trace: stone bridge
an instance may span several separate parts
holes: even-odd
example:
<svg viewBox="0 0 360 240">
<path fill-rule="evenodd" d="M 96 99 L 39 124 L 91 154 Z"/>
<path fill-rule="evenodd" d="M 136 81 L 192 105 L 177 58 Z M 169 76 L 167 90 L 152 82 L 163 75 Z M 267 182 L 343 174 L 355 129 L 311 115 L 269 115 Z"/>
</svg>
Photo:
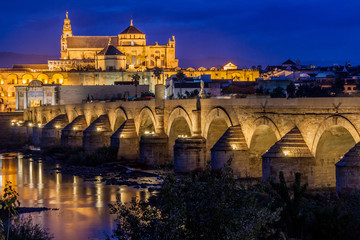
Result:
<svg viewBox="0 0 360 240">
<path fill-rule="evenodd" d="M 252 98 L 236 99 L 200 99 L 164 100 L 164 86 L 156 86 L 156 100 L 127 102 L 123 101 L 74 105 L 46 106 L 27 109 L 24 113 L 27 128 L 31 127 L 33 143 L 45 148 L 55 145 L 82 147 L 88 152 L 103 146 L 113 146 L 118 148 L 118 158 L 131 160 L 140 158 L 141 162 L 150 165 L 174 162 L 175 172 L 186 172 L 205 167 L 206 161 L 211 161 L 212 168 L 219 169 L 229 162 L 235 174 L 241 177 L 265 178 L 278 176 L 279 171 L 283 171 L 286 178 L 291 181 L 295 172 L 300 172 L 311 187 L 335 186 L 336 180 L 335 164 L 360 140 L 360 98 L 307 98 L 285 99 Z M 350 163 L 344 158 L 339 166 L 339 180 L 345 185 L 338 188 L 351 188 L 346 176 L 350 174 L 354 180 L 360 173 L 351 171 L 359 168 L 357 164 Z"/>
</svg>

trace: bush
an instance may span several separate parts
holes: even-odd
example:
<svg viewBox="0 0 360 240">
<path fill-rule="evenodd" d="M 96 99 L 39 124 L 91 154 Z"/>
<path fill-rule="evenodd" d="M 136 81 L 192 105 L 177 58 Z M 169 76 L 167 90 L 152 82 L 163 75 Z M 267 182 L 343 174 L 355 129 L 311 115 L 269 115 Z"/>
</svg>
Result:
<svg viewBox="0 0 360 240">
<path fill-rule="evenodd" d="M 7 182 L 3 191 L 3 195 L 0 201 L 0 240 L 5 240 L 9 239 L 14 240 L 46 240 L 54 238 L 48 231 L 37 224 L 33 224 L 31 217 L 25 218 L 19 218 L 18 211 L 18 207 L 20 206 L 20 202 L 18 200 L 18 194 L 12 186 L 11 182 Z"/>
<path fill-rule="evenodd" d="M 264 204 L 259 203 L 259 194 L 253 191 L 249 191 L 237 184 L 230 171 L 224 171 L 217 173 L 208 170 L 203 173 L 199 173 L 181 179 L 170 176 L 163 183 L 159 197 L 146 202 L 135 200 L 129 204 L 123 204 L 119 201 L 111 207 L 111 212 L 117 215 L 115 228 L 112 237 L 118 239 L 215 239 L 262 239 L 277 235 L 277 231 L 272 227 L 275 222 L 279 220 L 281 209 L 273 211 Z"/>
<path fill-rule="evenodd" d="M 48 240 L 53 239 L 53 235 L 49 233 L 47 229 L 42 228 L 39 224 L 33 224 L 31 216 L 28 217 L 21 217 L 19 222 L 13 226 L 10 230 L 8 239 L 15 240 Z"/>
<path fill-rule="evenodd" d="M 307 184 L 301 184 L 301 175 L 296 172 L 294 184 L 290 187 L 286 184 L 282 172 L 279 176 L 279 183 L 269 181 L 245 187 L 240 185 L 232 176 L 230 169 L 218 172 L 213 172 L 209 170 L 186 177 L 170 176 L 164 180 L 159 195 L 151 198 L 147 201 L 134 200 L 130 203 L 124 204 L 119 201 L 115 204 L 110 206 L 111 212 L 116 215 L 115 228 L 111 237 L 118 239 L 246 239 L 348 239 L 359 239 L 360 233 L 360 193 L 354 193 L 339 196 L 333 192 L 314 191 L 310 193 L 307 189 Z"/>
</svg>

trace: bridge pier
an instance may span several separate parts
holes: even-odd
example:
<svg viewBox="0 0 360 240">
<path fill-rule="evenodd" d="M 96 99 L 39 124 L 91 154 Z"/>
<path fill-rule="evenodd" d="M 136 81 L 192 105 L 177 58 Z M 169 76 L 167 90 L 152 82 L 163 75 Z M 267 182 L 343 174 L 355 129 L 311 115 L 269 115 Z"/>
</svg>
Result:
<svg viewBox="0 0 360 240">
<path fill-rule="evenodd" d="M 68 118 L 66 114 L 61 114 L 56 117 L 45 125 L 42 131 L 40 143 L 40 148 L 43 150 L 47 148 L 61 144 L 61 131 L 67 124 L 68 126 Z"/>
<path fill-rule="evenodd" d="M 21 144 L 25 144 L 26 142 L 27 127 L 25 126 L 23 121 L 19 121 L 15 123 L 15 122 L 12 123 L 11 132 L 11 141 L 15 143 Z"/>
<path fill-rule="evenodd" d="M 39 124 L 33 127 L 33 146 L 36 147 L 40 147 L 41 141 L 42 132 L 43 128 L 42 128 L 41 124 Z"/>
<path fill-rule="evenodd" d="M 294 183 L 295 177 L 295 173 L 301 173 L 301 179 L 303 183 L 307 182 L 310 188 L 315 187 L 316 181 L 315 183 L 316 178 L 314 170 L 315 166 L 315 159 L 312 155 L 301 134 L 298 128 L 296 127 L 289 132 L 280 140 L 271 147 L 262 157 L 263 161 L 262 164 L 263 180 L 267 180 L 268 178 L 272 178 L 277 181 L 279 180 L 279 174 L 282 170 L 285 180 L 289 185 Z"/>
<path fill-rule="evenodd" d="M 136 130 L 134 119 L 127 119 L 111 137 L 111 146 L 117 148 L 118 150 L 117 158 L 119 159 L 132 160 L 138 160 L 139 158 L 139 139 L 137 135 Z"/>
<path fill-rule="evenodd" d="M 26 121 L 26 126 L 25 124 L 26 130 L 26 143 L 30 144 L 31 146 L 33 143 L 33 123 L 31 122 Z"/>
<path fill-rule="evenodd" d="M 155 124 L 155 135 L 145 135 L 141 136 L 140 145 L 140 163 L 147 165 L 163 165 L 169 161 L 168 156 L 168 152 L 169 146 L 168 142 L 168 137 L 165 133 L 164 128 L 164 120 L 165 98 L 165 85 L 161 84 L 157 84 L 155 87 L 155 119 L 157 124 Z"/>
<path fill-rule="evenodd" d="M 179 138 L 175 140 L 174 151 L 174 171 L 178 173 L 184 173 L 191 172 L 195 170 L 204 170 L 206 165 L 206 142 L 205 138 L 199 137 L 192 137 L 188 138 Z"/>
<path fill-rule="evenodd" d="M 360 190 L 360 143 L 357 143 L 349 152 L 345 154 L 343 158 L 338 162 L 336 164 L 336 190 L 339 192 L 345 192 L 349 191 Z"/>
<path fill-rule="evenodd" d="M 211 166 L 213 170 L 219 170 L 228 164 L 229 160 L 231 161 L 230 164 L 235 176 L 242 177 L 258 177 L 257 169 L 255 169 L 250 165 L 249 156 L 249 150 L 241 128 L 238 124 L 238 126 L 229 127 L 229 128 L 213 147 L 211 150 Z"/>
<path fill-rule="evenodd" d="M 112 134 L 112 132 L 109 119 L 107 115 L 102 115 L 99 117 L 92 123 L 90 125 L 84 132 L 83 130 L 83 148 L 84 150 L 89 152 L 97 150 L 98 148 L 105 147 L 109 147 L 110 145 L 110 138 Z"/>
<path fill-rule="evenodd" d="M 141 136 L 140 145 L 140 162 L 143 164 L 151 166 L 152 165 L 162 165 L 168 163 L 168 137 L 164 134 L 158 135 L 154 134 L 156 135 L 145 135 Z"/>
<path fill-rule="evenodd" d="M 174 151 L 174 171 L 181 173 L 191 172 L 195 170 L 204 170 L 206 165 L 206 139 L 201 136 L 201 106 L 200 99 L 197 99 L 196 110 L 192 111 L 194 117 L 193 120 L 193 136 L 188 138 L 179 138 L 175 140 Z"/>
<path fill-rule="evenodd" d="M 78 116 L 69 124 L 62 130 L 61 139 L 61 145 L 65 147 L 80 148 L 83 146 L 83 131 L 86 129 L 87 125 L 86 120 L 84 115 L 79 115 L 81 116 Z"/>
</svg>

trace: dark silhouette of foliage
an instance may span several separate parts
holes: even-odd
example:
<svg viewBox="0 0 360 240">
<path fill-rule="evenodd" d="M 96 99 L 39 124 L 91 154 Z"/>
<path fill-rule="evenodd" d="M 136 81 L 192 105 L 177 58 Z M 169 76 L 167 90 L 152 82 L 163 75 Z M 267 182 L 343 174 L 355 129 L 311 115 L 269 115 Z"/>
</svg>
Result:
<svg viewBox="0 0 360 240">
<path fill-rule="evenodd" d="M 296 91 L 296 87 L 294 83 L 292 82 L 287 86 L 286 90 L 288 99 L 289 98 L 294 98 L 295 96 Z"/>
<path fill-rule="evenodd" d="M 285 98 L 286 94 L 285 96 L 284 89 L 282 87 L 278 87 L 274 89 L 271 94 L 270 93 L 271 98 Z"/>
</svg>

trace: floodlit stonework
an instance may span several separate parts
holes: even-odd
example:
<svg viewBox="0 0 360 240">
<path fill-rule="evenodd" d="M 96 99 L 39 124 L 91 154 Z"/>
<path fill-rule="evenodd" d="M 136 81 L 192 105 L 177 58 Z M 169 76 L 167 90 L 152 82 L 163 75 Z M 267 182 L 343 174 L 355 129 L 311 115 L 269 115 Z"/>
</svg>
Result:
<svg viewBox="0 0 360 240">
<path fill-rule="evenodd" d="M 68 12 L 64 21 L 63 32 L 61 38 L 61 59 L 74 59 L 78 60 L 83 59 L 96 59 L 96 57 L 109 43 L 126 56 L 126 62 L 127 68 L 140 68 L 138 67 L 151 68 L 157 67 L 164 68 L 174 68 L 178 67 L 178 61 L 175 57 L 175 39 L 174 35 L 165 45 L 160 45 L 156 42 L 155 44 L 147 45 L 146 39 L 146 35 L 134 26 L 132 19 L 129 27 L 128 27 L 116 36 L 77 36 L 73 34 L 72 28 L 68 16 Z"/>
<path fill-rule="evenodd" d="M 131 159 L 142 151 L 151 152 L 156 156 L 162 152 L 161 164 L 171 161 L 176 158 L 176 168 L 181 172 L 204 167 L 204 153 L 207 161 L 211 161 L 215 170 L 220 168 L 231 158 L 235 162 L 231 165 L 236 173 L 242 177 L 271 177 L 275 178 L 281 170 L 288 179 L 296 172 L 301 172 L 312 187 L 335 186 L 335 165 L 360 139 L 360 113 L 358 109 L 360 98 L 313 98 L 291 99 L 203 99 L 165 100 L 158 94 L 157 100 L 148 101 L 99 103 L 79 105 L 47 106 L 27 109 L 24 113 L 25 128 L 36 129 L 39 123 L 46 126 L 53 125 L 51 121 L 58 116 L 67 116 L 61 126 L 68 131 L 72 130 L 68 126 L 78 121 L 79 115 L 83 119 L 81 128 L 75 130 L 78 137 L 85 149 L 92 150 L 97 147 L 113 145 L 119 149 L 118 156 L 125 159 L 132 154 Z M 133 144 L 131 148 L 120 147 L 136 141 L 141 145 Z M 155 164 L 154 159 L 147 159 L 144 163 Z M 140 139 L 143 135 L 146 140 L 142 147 Z M 352 186 L 358 186 L 359 182 L 354 182 Z M 61 138 L 54 133 L 53 138 Z M 176 157 L 170 157 L 176 151 Z M 70 136 L 63 133 L 61 137 Z M 202 140 L 197 141 L 191 138 Z"/>
</svg>

